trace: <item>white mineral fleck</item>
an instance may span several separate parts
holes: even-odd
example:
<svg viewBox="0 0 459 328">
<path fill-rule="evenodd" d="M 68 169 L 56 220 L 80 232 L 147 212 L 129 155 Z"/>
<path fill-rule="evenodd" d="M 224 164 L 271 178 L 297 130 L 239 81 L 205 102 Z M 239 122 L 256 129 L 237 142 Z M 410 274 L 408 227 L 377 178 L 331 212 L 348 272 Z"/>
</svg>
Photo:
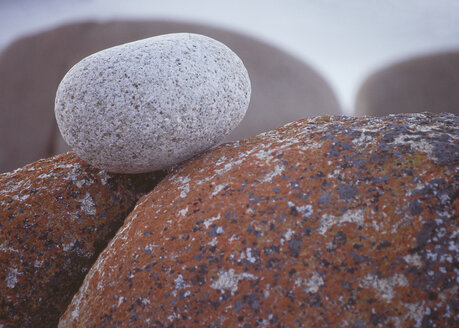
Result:
<svg viewBox="0 0 459 328">
<path fill-rule="evenodd" d="M 403 258 L 408 264 L 413 265 L 417 267 L 422 267 L 422 260 L 418 253 L 417 255 L 416 253 L 414 254 L 409 254 L 403 257 Z"/>
<path fill-rule="evenodd" d="M 212 217 L 208 219 L 203 222 L 204 226 L 208 229 L 210 225 L 211 225 L 216 221 L 220 220 L 221 217 L 220 214 L 216 214 L 218 215 L 214 217 Z"/>
<path fill-rule="evenodd" d="M 400 286 L 406 287 L 409 283 L 406 277 L 403 274 L 397 273 L 391 277 L 387 278 L 380 278 L 375 275 L 371 274 L 367 274 L 360 283 L 360 287 L 364 288 L 371 287 L 378 291 L 381 297 L 388 302 L 390 302 L 394 296 L 395 293 L 394 288 Z"/>
<path fill-rule="evenodd" d="M 6 278 L 6 284 L 8 288 L 15 288 L 17 281 L 18 283 L 17 275 L 23 274 L 20 272 L 15 268 L 10 268 L 8 275 Z"/>
<path fill-rule="evenodd" d="M 233 296 L 237 290 L 239 281 L 245 279 L 257 279 L 257 277 L 251 274 L 247 273 L 235 274 L 234 268 L 227 271 L 220 271 L 218 275 L 218 279 L 212 283 L 211 287 L 215 289 L 224 290 L 229 290 Z"/>
<path fill-rule="evenodd" d="M 96 205 L 93 199 L 89 193 L 87 191 L 83 199 L 81 199 L 77 201 L 81 203 L 81 209 L 83 213 L 90 215 L 95 215 L 96 213 Z"/>
<path fill-rule="evenodd" d="M 299 278 L 295 280 L 295 285 L 298 286 L 305 286 L 307 287 L 303 290 L 307 293 L 317 293 L 320 287 L 324 285 L 325 284 L 323 279 L 320 275 L 320 274 L 316 272 L 315 271 L 309 279 L 303 279 Z"/>
<path fill-rule="evenodd" d="M 331 215 L 326 214 L 321 217 L 320 227 L 318 228 L 318 232 L 323 235 L 324 235 L 331 226 L 336 225 L 340 225 L 344 223 L 355 223 L 359 226 L 362 226 L 364 222 L 364 215 L 363 209 L 352 209 L 348 210 L 339 217 L 335 217 Z"/>
</svg>

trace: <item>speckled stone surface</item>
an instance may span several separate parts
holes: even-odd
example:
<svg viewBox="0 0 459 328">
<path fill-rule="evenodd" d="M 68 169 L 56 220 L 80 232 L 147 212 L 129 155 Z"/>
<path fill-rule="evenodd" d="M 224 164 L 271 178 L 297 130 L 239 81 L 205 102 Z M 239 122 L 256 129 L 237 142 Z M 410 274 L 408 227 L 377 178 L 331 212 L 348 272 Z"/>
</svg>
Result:
<svg viewBox="0 0 459 328">
<path fill-rule="evenodd" d="M 55 327 L 60 316 L 81 284 L 85 275 L 99 254 L 118 229 L 141 195 L 151 190 L 162 173 L 135 175 L 114 175 L 91 167 L 80 159 L 73 153 L 67 153 L 49 159 L 37 161 L 11 173 L 0 174 L 0 327 Z"/>
<path fill-rule="evenodd" d="M 459 117 L 451 115 L 416 114 L 376 118 L 320 117 L 297 121 L 271 132 L 238 142 L 226 144 L 198 156 L 176 168 L 150 193 L 141 199 L 120 230 L 92 267 L 82 286 L 59 323 L 60 327 L 111 327 L 115 326 L 166 327 L 454 327 L 458 319 L 458 227 Z"/>
<path fill-rule="evenodd" d="M 218 143 L 238 125 L 244 116 L 249 104 L 251 88 L 247 71 L 239 57 L 222 43 L 199 34 L 178 33 L 154 37 L 103 50 L 84 59 L 73 67 L 64 78 L 59 86 L 56 97 L 55 113 L 59 128 L 65 140 L 77 154 L 93 165 L 111 172 L 138 173 L 162 169 L 182 161 Z"/>
<path fill-rule="evenodd" d="M 134 20 L 80 21 L 55 27 L 19 39 L 3 49 L 0 58 L 0 173 L 7 172 L 39 159 L 70 150 L 62 138 L 55 122 L 53 110 L 57 87 L 67 71 L 81 59 L 98 51 L 117 45 L 157 35 L 181 32 L 185 31 L 209 36 L 225 44 L 241 58 L 249 73 L 251 84 L 252 94 L 249 107 L 243 120 L 224 140 L 233 141 L 252 136 L 278 127 L 295 120 L 310 116 L 340 114 L 341 110 L 333 91 L 323 77 L 304 61 L 276 47 L 246 35 L 208 25 L 158 19 L 146 20 L 132 19 Z"/>
</svg>

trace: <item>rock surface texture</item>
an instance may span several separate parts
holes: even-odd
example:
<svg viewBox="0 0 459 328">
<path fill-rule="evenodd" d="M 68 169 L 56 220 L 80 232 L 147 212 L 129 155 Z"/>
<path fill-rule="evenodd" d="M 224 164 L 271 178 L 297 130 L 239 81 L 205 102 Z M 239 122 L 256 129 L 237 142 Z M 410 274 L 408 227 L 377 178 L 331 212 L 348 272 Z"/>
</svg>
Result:
<svg viewBox="0 0 459 328">
<path fill-rule="evenodd" d="M 170 327 L 204 326 L 209 327 L 454 327 L 458 320 L 457 221 L 458 210 L 459 118 L 453 115 L 436 115 L 424 113 L 380 118 L 320 117 L 297 121 L 270 132 L 238 142 L 226 144 L 198 156 L 175 169 L 150 193 L 142 198 L 117 234 L 95 263 L 59 323 L 59 327 L 101 327 L 105 326 Z"/>
<path fill-rule="evenodd" d="M 57 325 L 59 317 L 64 311 L 100 252 L 121 225 L 139 197 L 153 187 L 161 173 L 138 175 L 113 175 L 90 167 L 73 153 L 66 153 L 47 160 L 42 160 L 26 166 L 13 172 L 0 174 L 0 327 L 52 327 Z"/>
<path fill-rule="evenodd" d="M 248 73 L 241 59 L 224 44 L 203 35 L 184 33 L 176 33 L 149 38 L 106 49 L 87 57 L 78 63 L 66 74 L 57 91 L 55 110 L 58 125 L 65 141 L 83 159 L 98 168 L 117 173 L 143 173 L 167 168 L 211 147 L 223 140 L 242 120 L 249 105 L 251 89 Z"/>
<path fill-rule="evenodd" d="M 419 57 L 403 61 L 384 68 L 370 75 L 359 89 L 356 99 L 355 110 L 356 115 L 364 115 L 381 116 L 391 113 L 428 111 L 433 112 L 449 112 L 459 115 L 459 51 Z"/>
<path fill-rule="evenodd" d="M 62 26 L 19 39 L 4 50 L 0 57 L 0 172 L 10 171 L 36 160 L 69 150 L 59 133 L 53 111 L 57 87 L 64 76 L 70 68 L 83 58 L 98 51 L 121 44 L 161 34 L 187 32 L 202 34 L 213 38 L 227 45 L 242 59 L 249 73 L 252 86 L 252 94 L 249 108 L 241 124 L 225 140 L 237 140 L 270 130 L 292 121 L 312 115 L 337 114 L 341 112 L 335 96 L 328 83 L 311 66 L 295 57 L 269 44 L 242 34 L 210 26 L 180 22 L 155 20 L 143 21 L 135 21 L 114 21 L 102 23 L 82 22 Z"/>
</svg>

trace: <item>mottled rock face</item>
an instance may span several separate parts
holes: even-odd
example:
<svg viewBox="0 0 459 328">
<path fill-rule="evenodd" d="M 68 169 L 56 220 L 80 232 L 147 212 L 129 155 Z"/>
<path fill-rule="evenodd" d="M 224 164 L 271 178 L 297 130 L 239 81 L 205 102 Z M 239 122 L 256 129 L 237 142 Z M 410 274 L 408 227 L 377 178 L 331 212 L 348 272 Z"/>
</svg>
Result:
<svg viewBox="0 0 459 328">
<path fill-rule="evenodd" d="M 174 170 L 150 193 L 142 198 L 115 237 L 97 260 L 60 322 L 60 327 L 133 326 L 195 326 L 370 327 L 452 327 L 457 320 L 457 225 L 455 219 L 458 209 L 459 118 L 452 115 L 415 114 L 375 118 L 320 117 L 298 121 L 268 133 L 234 143 L 226 144 L 192 159 Z"/>
<path fill-rule="evenodd" d="M 161 173 L 145 175 L 113 175 L 90 167 L 73 153 L 67 153 L 45 160 L 41 160 L 10 173 L 0 174 L 0 327 L 51 327 L 56 325 L 60 316 L 81 284 L 84 277 L 102 249 L 119 228 L 139 197 L 153 188 Z"/>
</svg>

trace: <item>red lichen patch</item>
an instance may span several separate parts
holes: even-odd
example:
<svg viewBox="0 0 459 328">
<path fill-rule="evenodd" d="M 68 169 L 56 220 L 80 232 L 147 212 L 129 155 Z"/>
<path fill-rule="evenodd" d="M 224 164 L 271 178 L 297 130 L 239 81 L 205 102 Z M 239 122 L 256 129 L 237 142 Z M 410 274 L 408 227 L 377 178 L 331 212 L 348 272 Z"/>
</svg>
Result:
<svg viewBox="0 0 459 328">
<path fill-rule="evenodd" d="M 160 173 L 137 175 L 114 175 L 91 167 L 80 159 L 73 152 L 38 161 L 13 172 L 0 175 L 0 327 L 50 327 L 57 326 L 59 317 L 65 310 L 72 297 L 81 284 L 85 275 L 109 240 L 115 233 L 134 206 L 139 197 L 152 189 L 160 177 Z"/>
<path fill-rule="evenodd" d="M 176 168 L 150 193 L 141 199 L 120 230 L 95 263 L 60 322 L 60 327 L 164 326 L 291 327 L 453 327 L 457 321 L 457 232 L 459 144 L 458 119 L 455 115 L 416 114 L 391 116 L 383 118 L 320 117 L 298 121 L 273 131 L 239 142 L 226 144 L 205 153 Z"/>
</svg>

